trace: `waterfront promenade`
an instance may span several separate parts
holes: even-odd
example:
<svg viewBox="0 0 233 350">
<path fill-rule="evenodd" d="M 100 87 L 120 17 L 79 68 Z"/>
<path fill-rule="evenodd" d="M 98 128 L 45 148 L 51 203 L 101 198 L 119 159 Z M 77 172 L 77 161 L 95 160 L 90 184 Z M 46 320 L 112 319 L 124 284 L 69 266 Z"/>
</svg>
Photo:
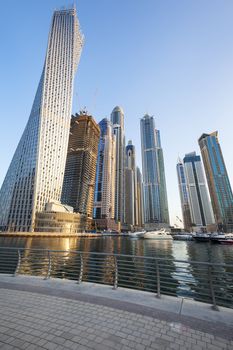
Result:
<svg viewBox="0 0 233 350">
<path fill-rule="evenodd" d="M 79 284 L 75 281 L 56 279 L 45 280 L 40 277 L 19 276 L 5 275 L 0 275 L 0 349 L 49 349 L 71 349 L 86 350 L 90 349 L 103 350 L 111 349 L 120 350 L 136 349 L 140 350 L 165 349 L 208 349 L 212 350 L 225 349 L 233 349 L 233 310 L 220 307 L 220 311 L 213 311 L 210 305 L 191 301 L 187 299 L 164 296 L 159 299 L 152 293 L 120 288 L 113 290 L 111 286 L 101 285 L 83 282 Z"/>
</svg>

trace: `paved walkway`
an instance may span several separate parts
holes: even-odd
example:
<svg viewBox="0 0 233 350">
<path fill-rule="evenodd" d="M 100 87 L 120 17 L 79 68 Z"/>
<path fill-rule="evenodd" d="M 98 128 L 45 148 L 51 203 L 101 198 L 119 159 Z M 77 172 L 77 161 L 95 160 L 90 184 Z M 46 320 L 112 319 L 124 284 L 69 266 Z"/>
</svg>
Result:
<svg viewBox="0 0 233 350">
<path fill-rule="evenodd" d="M 79 286 L 71 281 L 67 282 L 60 280 L 45 281 L 40 278 L 20 277 L 8 277 L 0 276 L 0 349 L 25 349 L 29 350 L 38 349 L 58 350 L 67 349 L 88 350 L 92 349 L 101 350 L 113 349 L 118 350 L 187 349 L 208 349 L 213 350 L 226 349 L 233 350 L 233 316 L 233 312 L 228 310 L 227 318 L 219 322 L 200 319 L 142 305 L 141 303 L 131 303 L 121 302 L 114 297 L 100 297 L 80 292 Z M 221 310 L 218 314 L 221 320 Z M 111 290 L 112 294 L 117 292 Z M 73 292 L 76 287 L 76 293 Z"/>
</svg>

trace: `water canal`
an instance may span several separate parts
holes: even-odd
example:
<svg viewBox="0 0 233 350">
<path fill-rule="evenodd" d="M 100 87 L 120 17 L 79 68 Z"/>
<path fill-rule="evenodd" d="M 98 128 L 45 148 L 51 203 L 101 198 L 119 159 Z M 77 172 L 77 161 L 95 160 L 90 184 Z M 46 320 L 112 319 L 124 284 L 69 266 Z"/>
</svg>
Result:
<svg viewBox="0 0 233 350">
<path fill-rule="evenodd" d="M 114 285 L 114 258 L 110 256 L 99 259 L 91 257 L 90 252 L 100 253 L 121 254 L 158 258 L 163 259 L 159 262 L 160 266 L 161 292 L 165 294 L 190 297 L 199 300 L 210 301 L 210 296 L 208 282 L 208 266 L 178 262 L 178 260 L 227 264 L 233 264 L 233 246 L 222 245 L 207 243 L 199 243 L 192 241 L 161 241 L 137 239 L 124 236 L 100 236 L 102 237 L 62 238 L 46 238 L 0 237 L 0 248 L 7 247 L 50 250 L 61 250 L 66 252 L 60 254 L 56 253 L 52 256 L 52 262 L 51 277 L 78 279 L 80 268 L 80 256 L 72 252 L 79 251 L 85 252 L 83 280 Z M 141 289 L 156 292 L 156 268 L 154 260 L 129 258 L 119 259 L 118 264 L 119 276 L 118 280 L 119 286 Z M 216 293 L 219 304 L 233 307 L 233 268 L 217 267 L 214 271 L 214 282 L 216 286 Z M 20 270 L 21 274 L 45 275 L 48 267 L 48 260 L 47 253 L 24 252 Z M 0 250 L 0 271 L 13 273 L 17 263 L 17 250 L 11 258 L 2 256 L 4 250 Z M 10 269 L 6 270 L 7 260 L 12 263 Z M 37 257 L 37 264 L 35 268 L 35 253 Z M 1 263 L 5 258 L 5 262 L 1 267 Z"/>
</svg>

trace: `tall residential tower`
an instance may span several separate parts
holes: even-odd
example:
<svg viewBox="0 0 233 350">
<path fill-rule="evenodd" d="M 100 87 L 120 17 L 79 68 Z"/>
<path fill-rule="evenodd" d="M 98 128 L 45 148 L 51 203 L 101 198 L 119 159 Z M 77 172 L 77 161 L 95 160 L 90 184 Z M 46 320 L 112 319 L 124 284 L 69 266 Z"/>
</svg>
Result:
<svg viewBox="0 0 233 350">
<path fill-rule="evenodd" d="M 223 230 L 225 232 L 233 232 L 233 195 L 224 160 L 218 138 L 218 134 L 217 131 L 210 134 L 203 134 L 199 139 L 199 144 L 201 151 L 206 174 L 210 195 L 215 218 L 219 230 Z"/>
<path fill-rule="evenodd" d="M 142 228 L 144 225 L 144 203 L 143 192 L 142 175 L 140 170 L 138 166 L 137 169 L 137 192 L 138 212 L 138 226 Z"/>
<path fill-rule="evenodd" d="M 196 155 L 196 152 L 191 152 L 193 153 L 186 154 L 183 160 L 188 194 L 189 205 L 191 214 L 192 226 L 206 227 L 206 226 L 214 224 L 214 221 L 212 209 L 210 201 L 204 176 L 204 174 L 200 156 Z"/>
<path fill-rule="evenodd" d="M 115 157 L 116 161 L 115 174 L 115 220 L 124 223 L 124 176 L 125 154 L 125 146 L 124 123 L 124 113 L 122 107 L 116 106 L 113 110 L 111 114 L 111 121 L 113 125 L 113 132 L 116 138 L 116 150 Z"/>
<path fill-rule="evenodd" d="M 183 220 L 184 229 L 187 231 L 190 231 L 192 226 L 192 222 L 191 217 L 189 202 L 187 184 L 184 167 L 184 165 L 181 159 L 179 159 L 177 165 L 176 165 L 178 180 L 179 190 L 181 205 Z"/>
<path fill-rule="evenodd" d="M 136 160 L 136 155 L 135 146 L 133 145 L 131 139 L 126 147 L 125 175 L 125 224 L 129 224 L 128 216 L 129 217 L 131 217 L 130 224 L 136 226 L 138 226 L 138 208 L 137 187 L 137 183 Z M 132 214 L 128 215 L 129 213 L 129 209 L 130 211 L 132 206 Z M 132 192 L 131 190 L 131 185 L 133 188 Z M 132 180 L 132 185 L 131 183 Z"/>
<path fill-rule="evenodd" d="M 169 218 L 167 196 L 164 165 L 163 155 L 163 151 L 161 147 L 160 134 L 159 130 L 155 129 L 154 117 L 146 114 L 140 121 L 141 133 L 142 161 L 143 182 L 144 188 L 144 202 L 145 220 L 145 224 L 150 224 L 155 226 L 159 224 L 169 224 Z"/>
<path fill-rule="evenodd" d="M 80 32 L 79 25 L 75 9 L 66 9 L 68 10 L 54 11 L 44 66 L 28 122 L 16 150 L 7 173 L 0 192 L 0 230 L 33 231 L 34 225 L 35 213 L 44 210 L 46 203 L 50 200 L 60 200 L 65 167 L 66 157 L 69 135 L 74 76 L 77 68 L 83 43 L 83 38 Z"/>
<path fill-rule="evenodd" d="M 95 190 L 94 201 L 94 206 L 93 217 L 96 219 L 114 219 L 115 211 L 115 163 L 116 141 L 115 135 L 113 133 L 112 125 L 110 121 L 106 118 L 102 119 L 99 124 L 101 133 L 98 148 L 98 154 L 96 172 Z"/>
<path fill-rule="evenodd" d="M 69 142 L 66 163 L 65 171 L 62 194 L 62 202 L 74 208 L 74 211 L 87 215 L 88 217 L 92 217 L 94 200 L 94 194 L 96 170 L 97 159 L 99 138 L 100 136 L 100 129 L 98 125 L 95 121 L 92 116 L 86 115 L 88 114 L 83 111 L 72 117 L 71 122 Z"/>
</svg>

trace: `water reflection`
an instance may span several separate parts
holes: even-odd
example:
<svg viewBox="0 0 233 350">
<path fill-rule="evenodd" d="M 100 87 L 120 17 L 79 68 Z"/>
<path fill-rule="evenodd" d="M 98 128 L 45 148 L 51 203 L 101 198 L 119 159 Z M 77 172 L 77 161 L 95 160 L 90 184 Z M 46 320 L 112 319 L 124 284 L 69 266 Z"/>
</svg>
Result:
<svg viewBox="0 0 233 350">
<path fill-rule="evenodd" d="M 164 259 L 159 265 L 161 284 L 161 293 L 189 296 L 196 298 L 197 294 L 202 294 L 203 298 L 210 298 L 210 293 L 206 294 L 208 279 L 208 267 L 178 262 L 174 260 L 198 261 L 228 263 L 233 263 L 233 247 L 229 246 L 213 245 L 205 243 L 174 241 L 161 241 L 137 239 L 132 239 L 125 237 L 104 237 L 82 238 L 12 238 L 0 237 L 0 247 L 10 247 L 66 251 L 58 253 L 39 252 L 27 250 L 23 252 L 20 273 L 47 276 L 49 271 L 52 277 L 68 278 L 78 280 L 81 272 L 81 265 L 83 261 L 83 280 L 109 284 L 114 285 L 116 263 L 113 256 L 104 256 L 102 258 L 89 254 L 93 252 L 101 253 L 103 252 L 130 255 L 155 257 Z M 123 257 L 118 260 L 118 281 L 120 286 L 149 290 L 155 292 L 157 291 L 157 272 L 155 260 L 148 260 L 137 258 Z M 233 289 L 232 282 L 226 281 L 225 273 L 225 267 L 219 267 L 216 273 L 217 278 L 213 281 L 217 285 L 216 294 L 219 301 L 226 297 L 231 301 L 233 297 Z M 0 271 L 4 272 L 13 273 L 17 265 L 17 251 L 13 252 L 7 263 L 3 251 L 0 251 L 2 256 L 1 261 Z M 75 253 L 77 250 L 83 252 L 83 257 Z"/>
<path fill-rule="evenodd" d="M 233 303 L 233 284 L 232 282 L 233 270 L 231 267 L 227 268 L 224 266 L 216 266 L 212 268 L 208 266 L 197 264 L 193 264 L 191 267 L 194 280 L 192 285 L 194 294 L 194 298 L 198 300 L 204 300 L 208 301 L 211 297 L 211 284 L 213 285 L 215 297 L 218 303 L 222 305 Z M 202 261 L 223 264 L 232 264 L 233 260 L 233 247 L 228 246 L 224 246 L 216 244 L 206 243 L 198 243 L 196 244 L 191 244 L 187 246 L 188 254 L 190 260 L 197 261 Z"/>
</svg>

